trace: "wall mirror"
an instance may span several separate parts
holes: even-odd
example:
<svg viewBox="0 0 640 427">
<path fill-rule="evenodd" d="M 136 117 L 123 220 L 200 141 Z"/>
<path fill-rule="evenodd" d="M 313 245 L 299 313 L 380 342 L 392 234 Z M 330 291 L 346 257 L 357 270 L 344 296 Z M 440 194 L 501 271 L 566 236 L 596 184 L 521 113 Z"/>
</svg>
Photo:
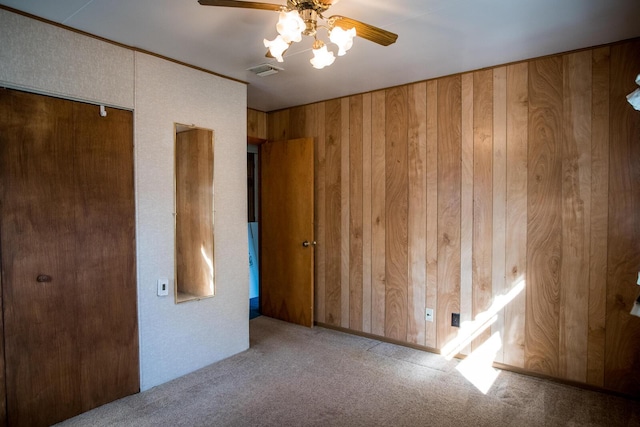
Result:
<svg viewBox="0 0 640 427">
<path fill-rule="evenodd" d="M 178 303 L 212 297 L 215 292 L 214 222 L 214 176 L 213 169 L 214 151 L 213 130 L 175 124 L 175 268 L 175 301 Z"/>
</svg>

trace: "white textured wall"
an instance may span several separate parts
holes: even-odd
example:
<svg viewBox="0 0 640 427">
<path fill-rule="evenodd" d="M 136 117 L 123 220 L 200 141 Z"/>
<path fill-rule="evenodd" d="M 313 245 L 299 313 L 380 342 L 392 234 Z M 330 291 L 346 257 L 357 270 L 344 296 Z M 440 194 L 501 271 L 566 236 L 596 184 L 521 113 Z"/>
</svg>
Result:
<svg viewBox="0 0 640 427">
<path fill-rule="evenodd" d="M 210 75 L 144 54 L 136 53 L 135 153 L 136 157 L 138 262 L 141 369 L 142 388 L 146 389 L 248 348 L 248 252 L 246 222 L 246 85 Z M 214 130 L 214 193 L 215 263 L 216 297 L 176 305 L 171 297 L 160 298 L 156 296 L 156 278 L 162 277 L 174 278 L 174 224 L 173 169 L 174 123 L 190 124 Z M 170 295 L 175 283 L 171 280 Z"/>
<path fill-rule="evenodd" d="M 136 225 L 141 384 L 143 390 L 147 389 L 244 350 L 249 347 L 248 326 L 248 281 L 246 211 L 246 85 L 106 43 L 0 9 L 0 85 L 134 110 L 135 146 Z M 173 122 L 192 124 L 214 130 L 216 297 L 176 305 L 172 297 L 156 297 L 156 278 L 174 276 L 173 165 Z"/>
<path fill-rule="evenodd" d="M 134 53 L 130 50 L 16 14 L 0 9 L 0 85 L 27 89 L 33 92 L 55 95 L 70 99 L 80 100 L 130 109 L 134 108 Z"/>
</svg>

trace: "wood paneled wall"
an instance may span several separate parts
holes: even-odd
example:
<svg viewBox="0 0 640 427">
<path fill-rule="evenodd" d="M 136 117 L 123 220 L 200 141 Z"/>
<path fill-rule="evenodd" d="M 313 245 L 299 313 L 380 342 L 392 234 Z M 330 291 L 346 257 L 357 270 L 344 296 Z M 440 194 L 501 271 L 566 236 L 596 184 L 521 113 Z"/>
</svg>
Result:
<svg viewBox="0 0 640 427">
<path fill-rule="evenodd" d="M 529 371 L 640 396 L 640 319 L 628 314 L 638 291 L 635 282 L 640 264 L 640 115 L 626 102 L 625 95 L 634 90 L 636 73 L 640 73 L 640 40 L 507 65 L 269 113 L 267 130 L 270 141 L 315 136 L 316 258 L 316 321 L 441 350 L 471 328 L 477 338 L 459 343 L 462 354 L 472 351 L 493 334 L 499 334 L 502 344 L 495 361 Z M 451 327 L 451 313 L 460 313 L 464 328 Z M 425 308 L 435 308 L 435 322 L 425 322 Z"/>
<path fill-rule="evenodd" d="M 247 109 L 247 135 L 250 140 L 257 140 L 255 141 L 265 140 L 267 137 L 267 114 L 263 112 L 257 110 L 251 109 Z"/>
</svg>

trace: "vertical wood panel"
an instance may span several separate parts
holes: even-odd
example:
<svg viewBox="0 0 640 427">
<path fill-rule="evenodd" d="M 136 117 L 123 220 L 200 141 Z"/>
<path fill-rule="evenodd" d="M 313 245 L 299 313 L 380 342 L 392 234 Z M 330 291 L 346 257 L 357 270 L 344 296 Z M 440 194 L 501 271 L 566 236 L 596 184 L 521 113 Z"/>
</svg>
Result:
<svg viewBox="0 0 640 427">
<path fill-rule="evenodd" d="M 267 114 L 263 112 L 252 109 L 247 109 L 247 136 L 256 138 L 261 139 L 268 139 L 267 128 Z"/>
<path fill-rule="evenodd" d="M 372 94 L 372 224 L 372 301 L 371 326 L 373 334 L 384 336 L 385 326 L 385 320 L 386 257 L 386 163 L 385 124 L 386 110 L 385 91 L 379 91 Z"/>
<path fill-rule="evenodd" d="M 474 146 L 474 73 L 468 73 L 461 76 L 462 125 L 461 130 L 462 147 L 461 204 L 461 266 L 460 307 L 461 323 L 473 321 L 473 221 L 474 209 L 473 205 L 474 199 Z M 471 350 L 470 344 L 459 352 L 463 354 L 469 354 Z"/>
<path fill-rule="evenodd" d="M 269 120 L 268 133 L 267 131 L 269 141 L 280 141 L 288 139 L 289 131 L 289 118 L 290 110 L 287 109 L 271 113 Z"/>
<path fill-rule="evenodd" d="M 506 98 L 507 94 L 506 81 L 506 67 L 500 67 L 493 70 L 493 189 L 493 205 L 492 212 L 493 216 L 492 255 L 492 288 L 493 302 L 507 294 L 505 272 L 506 252 L 506 179 L 507 159 Z M 492 333 L 502 333 L 505 329 L 505 310 L 500 310 L 497 314 L 497 320 L 492 326 Z M 500 362 L 504 362 L 504 345 L 498 352 L 494 360 Z"/>
<path fill-rule="evenodd" d="M 386 256 L 385 337 L 406 341 L 407 333 L 408 253 L 407 221 L 408 211 L 408 181 L 407 98 L 407 86 L 386 90 L 386 202 Z"/>
<path fill-rule="evenodd" d="M 638 293 L 635 283 L 640 266 L 640 221 L 637 216 L 640 211 L 640 143 L 640 114 L 627 103 L 625 97 L 637 88 L 634 81 L 640 69 L 640 39 L 635 41 L 611 47 L 610 114 L 610 161 L 609 206 L 607 296 L 606 342 L 605 359 L 605 387 L 640 396 L 640 352 L 638 346 L 640 335 L 639 319 L 628 314 Z"/>
<path fill-rule="evenodd" d="M 592 97 L 591 170 L 592 176 L 591 185 L 591 204 L 589 286 L 588 353 L 587 360 L 587 383 L 604 387 L 605 322 L 606 316 L 607 249 L 609 166 L 609 68 L 610 47 L 604 47 L 593 51 L 592 66 Z"/>
<path fill-rule="evenodd" d="M 437 312 L 438 344 L 440 348 L 455 337 L 459 329 L 451 327 L 451 314 L 459 311 L 460 285 L 460 202 L 461 178 L 461 76 L 452 76 L 438 80 L 438 307 Z"/>
<path fill-rule="evenodd" d="M 560 292 L 559 285 L 562 231 L 561 227 L 562 207 L 561 201 L 562 171 L 561 143 L 562 137 L 562 57 L 552 57 L 529 62 L 529 131 L 528 210 L 527 241 L 528 246 L 527 265 L 527 293 L 525 367 L 531 371 L 555 376 L 559 374 L 558 363 L 558 335 Z"/>
<path fill-rule="evenodd" d="M 343 98 L 340 100 L 341 108 L 341 170 L 341 265 L 341 326 L 345 328 L 349 328 L 350 300 L 350 287 L 349 283 L 350 275 L 350 200 L 350 163 L 349 159 L 350 155 L 349 127 L 350 123 L 349 104 L 349 98 Z"/>
<path fill-rule="evenodd" d="M 438 182 L 438 80 L 427 81 L 427 132 L 426 205 L 427 226 L 426 235 L 426 260 L 427 264 L 426 279 L 426 307 L 434 309 L 434 322 L 426 322 L 425 335 L 425 344 L 433 348 L 437 348 L 438 302 Z"/>
<path fill-rule="evenodd" d="M 527 238 L 527 183 L 528 111 L 528 65 L 524 63 L 507 66 L 507 158 L 506 243 L 506 289 L 512 290 L 518 287 L 526 286 Z M 524 287 L 505 307 L 504 315 L 505 319 L 503 337 L 504 363 L 521 368 L 524 368 L 526 294 Z"/>
<path fill-rule="evenodd" d="M 302 138 L 308 137 L 306 124 L 307 118 L 307 106 L 297 106 L 299 107 L 294 107 L 289 110 L 288 131 L 287 135 L 287 139 L 291 139 Z M 309 117 L 309 122 L 313 119 Z"/>
<path fill-rule="evenodd" d="M 371 93 L 363 94 L 363 109 L 362 113 L 363 121 L 363 139 L 362 143 L 363 151 L 362 165 L 363 169 L 363 196 L 362 200 L 363 210 L 363 279 L 362 330 L 367 333 L 371 333 L 372 289 L 372 113 L 372 98 Z"/>
<path fill-rule="evenodd" d="M 493 225 L 493 73 L 491 69 L 473 73 L 474 85 L 473 99 L 474 131 L 474 172 L 473 235 L 473 317 L 477 318 L 489 308 L 492 300 L 492 247 Z M 480 345 L 489 337 L 491 331 L 487 327 L 472 344 L 472 349 L 476 349 Z"/>
<path fill-rule="evenodd" d="M 314 264 L 315 320 L 318 322 L 325 322 L 325 284 L 326 270 L 325 253 L 326 249 L 325 238 L 325 217 L 326 207 L 325 203 L 326 197 L 325 186 L 326 182 L 325 169 L 326 164 L 325 155 L 324 122 L 324 103 L 316 103 L 308 106 L 306 116 L 308 118 L 306 124 L 306 135 L 310 137 L 315 135 L 314 142 L 314 236 L 317 243 L 314 249 Z"/>
<path fill-rule="evenodd" d="M 363 133 L 363 125 L 362 121 L 363 109 L 362 95 L 356 95 L 349 98 L 349 145 L 350 153 L 349 158 L 350 190 L 349 194 L 350 206 L 350 238 L 349 275 L 349 328 L 358 331 L 362 331 L 363 287 L 363 202 L 362 198 L 363 190 L 363 143 L 362 139 Z"/>
<path fill-rule="evenodd" d="M 408 209 L 408 253 L 409 259 L 407 337 L 407 341 L 416 344 L 425 345 L 425 312 L 426 290 L 426 83 L 418 83 L 408 87 Z"/>
<path fill-rule="evenodd" d="M 325 321 L 332 325 L 341 326 L 341 301 L 342 297 L 341 286 L 341 253 L 342 249 L 341 236 L 342 185 L 341 180 L 342 157 L 341 138 L 341 100 L 332 100 L 325 103 L 325 175 L 326 179 L 325 190 L 326 194 L 325 205 L 325 219 L 326 223 L 325 232 L 325 260 L 326 264 L 325 283 Z"/>
<path fill-rule="evenodd" d="M 564 378 L 582 382 L 586 382 L 587 360 L 589 274 L 589 260 L 591 192 L 591 123 L 592 55 L 590 50 L 563 56 L 564 134 L 562 150 L 563 159 L 562 164 L 563 173 L 562 192 L 562 247 L 559 346 L 559 374 Z"/>
</svg>

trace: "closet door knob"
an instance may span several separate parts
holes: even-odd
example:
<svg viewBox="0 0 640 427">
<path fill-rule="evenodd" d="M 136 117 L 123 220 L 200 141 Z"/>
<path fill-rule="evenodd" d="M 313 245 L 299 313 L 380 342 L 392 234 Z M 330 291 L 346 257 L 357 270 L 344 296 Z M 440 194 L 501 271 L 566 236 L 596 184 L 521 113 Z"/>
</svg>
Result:
<svg viewBox="0 0 640 427">
<path fill-rule="evenodd" d="M 36 279 L 38 283 L 50 282 L 52 281 L 52 277 L 48 275 L 38 275 Z"/>
</svg>

